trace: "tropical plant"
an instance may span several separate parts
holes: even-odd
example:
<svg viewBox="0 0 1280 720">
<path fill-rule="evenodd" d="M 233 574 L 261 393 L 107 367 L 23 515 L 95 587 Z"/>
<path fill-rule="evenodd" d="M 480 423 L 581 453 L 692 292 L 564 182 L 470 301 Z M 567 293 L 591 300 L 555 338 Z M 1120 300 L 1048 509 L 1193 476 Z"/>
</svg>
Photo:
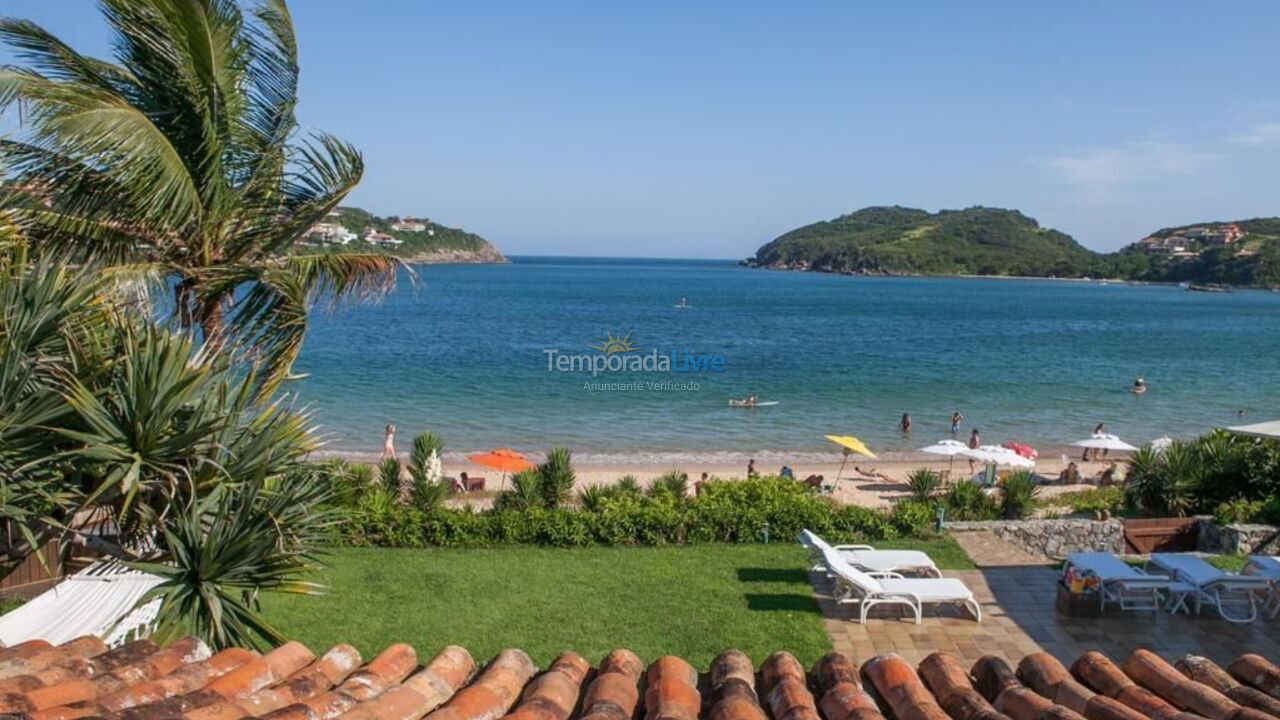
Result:
<svg viewBox="0 0 1280 720">
<path fill-rule="evenodd" d="M 314 595 L 321 587 L 302 578 L 305 573 L 316 568 L 315 548 L 326 539 L 335 516 L 321 509 L 330 492 L 319 472 L 290 474 L 269 489 L 260 484 L 222 484 L 192 498 L 161 527 L 160 551 L 131 565 L 162 578 L 162 583 L 141 598 L 144 603 L 157 596 L 163 600 L 156 619 L 156 636 L 162 640 L 195 634 L 219 648 L 238 646 L 258 647 L 283 643 L 286 638 L 260 615 L 259 592 L 268 591 Z"/>
<path fill-rule="evenodd" d="M 648 489 L 648 494 L 655 497 L 666 496 L 682 500 L 687 498 L 689 493 L 689 486 L 688 475 L 678 470 L 674 469 L 662 474 L 655 478 Z"/>
<path fill-rule="evenodd" d="M 911 472 L 906 479 L 912 499 L 922 502 L 931 502 L 943 483 L 940 474 L 930 469 L 920 468 Z"/>
<path fill-rule="evenodd" d="M 605 503 L 614 493 L 610 492 L 610 488 L 599 485 L 590 485 L 580 490 L 578 494 L 578 504 L 584 510 L 591 512 L 598 512 L 603 508 Z"/>
<path fill-rule="evenodd" d="M 235 0 L 101 0 L 116 63 L 83 55 L 31 21 L 0 19 L 0 35 L 25 65 L 0 68 L 0 110 L 21 104 L 19 134 L 0 142 L 0 159 L 18 196 L 6 204 L 8 222 L 44 251 L 108 264 L 106 275 L 148 280 L 150 288 L 172 293 L 172 320 L 183 329 L 198 329 L 207 343 L 252 349 L 263 366 L 256 391 L 265 395 L 289 375 L 306 331 L 309 305 L 318 299 L 379 296 L 394 287 L 400 263 L 385 254 L 292 255 L 295 242 L 329 214 L 361 179 L 364 161 L 353 147 L 329 135 L 317 134 L 300 141 L 295 113 L 299 67 L 294 27 L 285 0 L 264 0 L 246 16 Z"/>
<path fill-rule="evenodd" d="M 946 511 L 947 518 L 958 521 L 978 521 L 995 519 L 1000 513 L 995 501 L 982 486 L 971 480 L 966 479 L 950 485 L 939 499 Z"/>
<path fill-rule="evenodd" d="M 443 442 L 437 435 L 431 432 L 424 432 L 414 438 L 408 465 L 411 487 L 411 495 L 414 505 L 423 510 L 430 510 L 437 507 L 452 494 L 452 488 L 444 482 L 441 461 Z"/>
<path fill-rule="evenodd" d="M 378 464 L 378 482 L 380 486 L 394 497 L 398 497 L 402 488 L 402 476 L 403 468 L 398 458 L 394 457 L 386 457 Z"/>
<path fill-rule="evenodd" d="M 536 470 L 524 470 L 511 475 L 512 489 L 498 495 L 495 501 L 495 507 L 502 510 L 524 511 L 545 506 L 545 498 L 542 486 L 542 475 Z"/>
<path fill-rule="evenodd" d="M 628 474 L 621 477 L 615 484 L 611 486 L 619 495 L 640 495 L 643 491 L 638 480 L 634 475 Z"/>
<path fill-rule="evenodd" d="M 1028 470 L 1020 469 L 1012 472 L 1003 480 L 1000 486 L 1000 510 L 1005 519 L 1020 519 L 1029 516 L 1033 509 L 1040 490 L 1035 474 Z"/>
<path fill-rule="evenodd" d="M 555 447 L 549 451 L 544 462 L 536 469 L 540 479 L 539 484 L 545 506 L 549 508 L 558 508 L 568 503 L 576 481 L 576 476 L 572 467 L 570 450 L 563 447 Z"/>
</svg>

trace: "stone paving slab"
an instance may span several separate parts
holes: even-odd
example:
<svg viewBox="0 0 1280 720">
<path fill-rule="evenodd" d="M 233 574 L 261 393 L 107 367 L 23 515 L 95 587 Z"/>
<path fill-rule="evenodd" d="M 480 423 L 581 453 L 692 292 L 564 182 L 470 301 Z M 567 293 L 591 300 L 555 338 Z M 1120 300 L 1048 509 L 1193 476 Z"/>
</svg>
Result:
<svg viewBox="0 0 1280 720">
<path fill-rule="evenodd" d="M 866 626 L 857 622 L 856 605 L 841 605 L 830 599 L 830 582 L 822 572 L 810 574 L 834 649 L 848 654 L 860 662 L 882 653 L 895 652 L 914 664 L 935 651 L 950 653 L 969 665 L 985 654 L 1000 655 L 1015 665 L 1026 654 L 1046 650 L 1068 665 L 1087 650 L 1101 650 L 1119 662 L 1137 647 L 1147 647 L 1172 660 L 1186 653 L 1202 654 L 1224 665 L 1246 651 L 1280 658 L 1280 621 L 1262 620 L 1247 626 L 1228 623 L 1209 611 L 1200 617 L 1172 616 L 1165 612 L 1123 612 L 1111 610 L 1101 618 L 1070 618 L 1058 614 L 1054 607 L 1058 571 L 1041 566 L 990 567 L 978 570 L 944 572 L 946 576 L 962 579 L 982 605 L 983 621 L 977 624 L 965 610 L 946 606 L 926 606 L 924 622 L 917 626 L 901 607 L 874 607 Z"/>
</svg>

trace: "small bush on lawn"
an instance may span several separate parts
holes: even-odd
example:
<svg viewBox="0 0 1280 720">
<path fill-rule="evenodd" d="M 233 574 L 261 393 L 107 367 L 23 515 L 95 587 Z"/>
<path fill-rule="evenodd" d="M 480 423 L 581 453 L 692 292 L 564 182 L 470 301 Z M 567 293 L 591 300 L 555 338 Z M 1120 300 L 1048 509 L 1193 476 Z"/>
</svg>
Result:
<svg viewBox="0 0 1280 720">
<path fill-rule="evenodd" d="M 1099 487 L 1059 494 L 1042 502 L 1047 506 L 1063 506 L 1070 507 L 1072 512 L 1095 514 L 1104 511 L 1114 514 L 1118 513 L 1125 508 L 1125 492 L 1123 488 L 1117 487 Z"/>
<path fill-rule="evenodd" d="M 1000 503 L 1001 513 L 1005 519 L 1021 519 L 1027 517 L 1032 511 L 1039 492 L 1036 476 L 1028 470 L 1017 470 L 1005 478 L 1000 488 Z"/>
<path fill-rule="evenodd" d="M 939 473 L 927 468 L 921 468 L 911 472 L 908 476 L 907 483 L 910 490 L 912 499 L 922 502 L 930 502 L 937 493 L 942 484 L 942 479 Z"/>
<path fill-rule="evenodd" d="M 997 519 L 1000 513 L 996 502 L 992 496 L 987 493 L 983 487 L 971 480 L 962 480 L 951 485 L 942 496 L 940 500 L 946 511 L 946 519 L 958 521 L 980 521 Z"/>
<path fill-rule="evenodd" d="M 714 480 L 704 484 L 699 497 L 683 498 L 672 492 L 659 492 L 649 496 L 633 491 L 592 492 L 580 507 L 548 508 L 538 501 L 543 497 L 537 483 L 530 478 L 527 492 L 506 493 L 494 509 L 482 511 L 438 507 L 426 510 L 398 504 L 384 489 L 365 494 L 355 506 L 344 532 L 345 543 L 358 546 L 428 547 L 472 547 L 500 544 L 536 544 L 567 547 L 593 545 L 665 545 L 710 542 L 751 543 L 763 541 L 767 532 L 771 542 L 790 541 L 806 527 L 836 542 L 854 540 L 874 541 L 926 529 L 933 519 L 932 509 L 889 513 L 853 506 L 842 506 L 790 479 L 768 477 L 743 480 Z"/>
</svg>

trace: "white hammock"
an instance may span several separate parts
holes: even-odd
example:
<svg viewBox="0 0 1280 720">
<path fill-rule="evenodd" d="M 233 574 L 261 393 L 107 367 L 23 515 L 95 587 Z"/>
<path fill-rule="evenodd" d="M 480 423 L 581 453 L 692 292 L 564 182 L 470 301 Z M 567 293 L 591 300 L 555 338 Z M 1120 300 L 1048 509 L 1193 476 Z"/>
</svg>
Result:
<svg viewBox="0 0 1280 720">
<path fill-rule="evenodd" d="M 32 639 L 42 639 L 56 645 L 84 635 L 97 635 L 109 645 L 114 646 L 149 633 L 160 606 L 159 597 L 135 609 L 135 605 L 142 596 L 162 581 L 159 577 L 128 568 L 116 560 L 102 560 L 94 563 L 67 578 L 49 590 L 16 609 L 0 617 L 0 645 L 9 646 Z"/>
</svg>

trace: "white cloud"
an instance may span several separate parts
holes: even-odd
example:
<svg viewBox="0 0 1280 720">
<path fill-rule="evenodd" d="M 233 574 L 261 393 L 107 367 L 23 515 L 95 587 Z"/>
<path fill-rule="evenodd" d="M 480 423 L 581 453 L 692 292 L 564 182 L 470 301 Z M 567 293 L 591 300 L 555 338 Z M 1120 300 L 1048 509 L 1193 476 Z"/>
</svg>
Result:
<svg viewBox="0 0 1280 720">
<path fill-rule="evenodd" d="M 1254 125 L 1244 134 L 1230 138 L 1233 142 L 1249 144 L 1271 144 L 1280 141 L 1280 122 L 1268 122 Z"/>
<path fill-rule="evenodd" d="M 1121 186 L 1145 183 L 1173 176 L 1188 176 L 1202 171 L 1219 158 L 1218 154 L 1181 144 L 1165 142 L 1144 141 L 1123 146 L 1090 148 L 1070 153 L 1065 153 L 1042 159 L 1040 163 L 1056 172 L 1063 181 L 1089 194 L 1105 195 Z"/>
</svg>

